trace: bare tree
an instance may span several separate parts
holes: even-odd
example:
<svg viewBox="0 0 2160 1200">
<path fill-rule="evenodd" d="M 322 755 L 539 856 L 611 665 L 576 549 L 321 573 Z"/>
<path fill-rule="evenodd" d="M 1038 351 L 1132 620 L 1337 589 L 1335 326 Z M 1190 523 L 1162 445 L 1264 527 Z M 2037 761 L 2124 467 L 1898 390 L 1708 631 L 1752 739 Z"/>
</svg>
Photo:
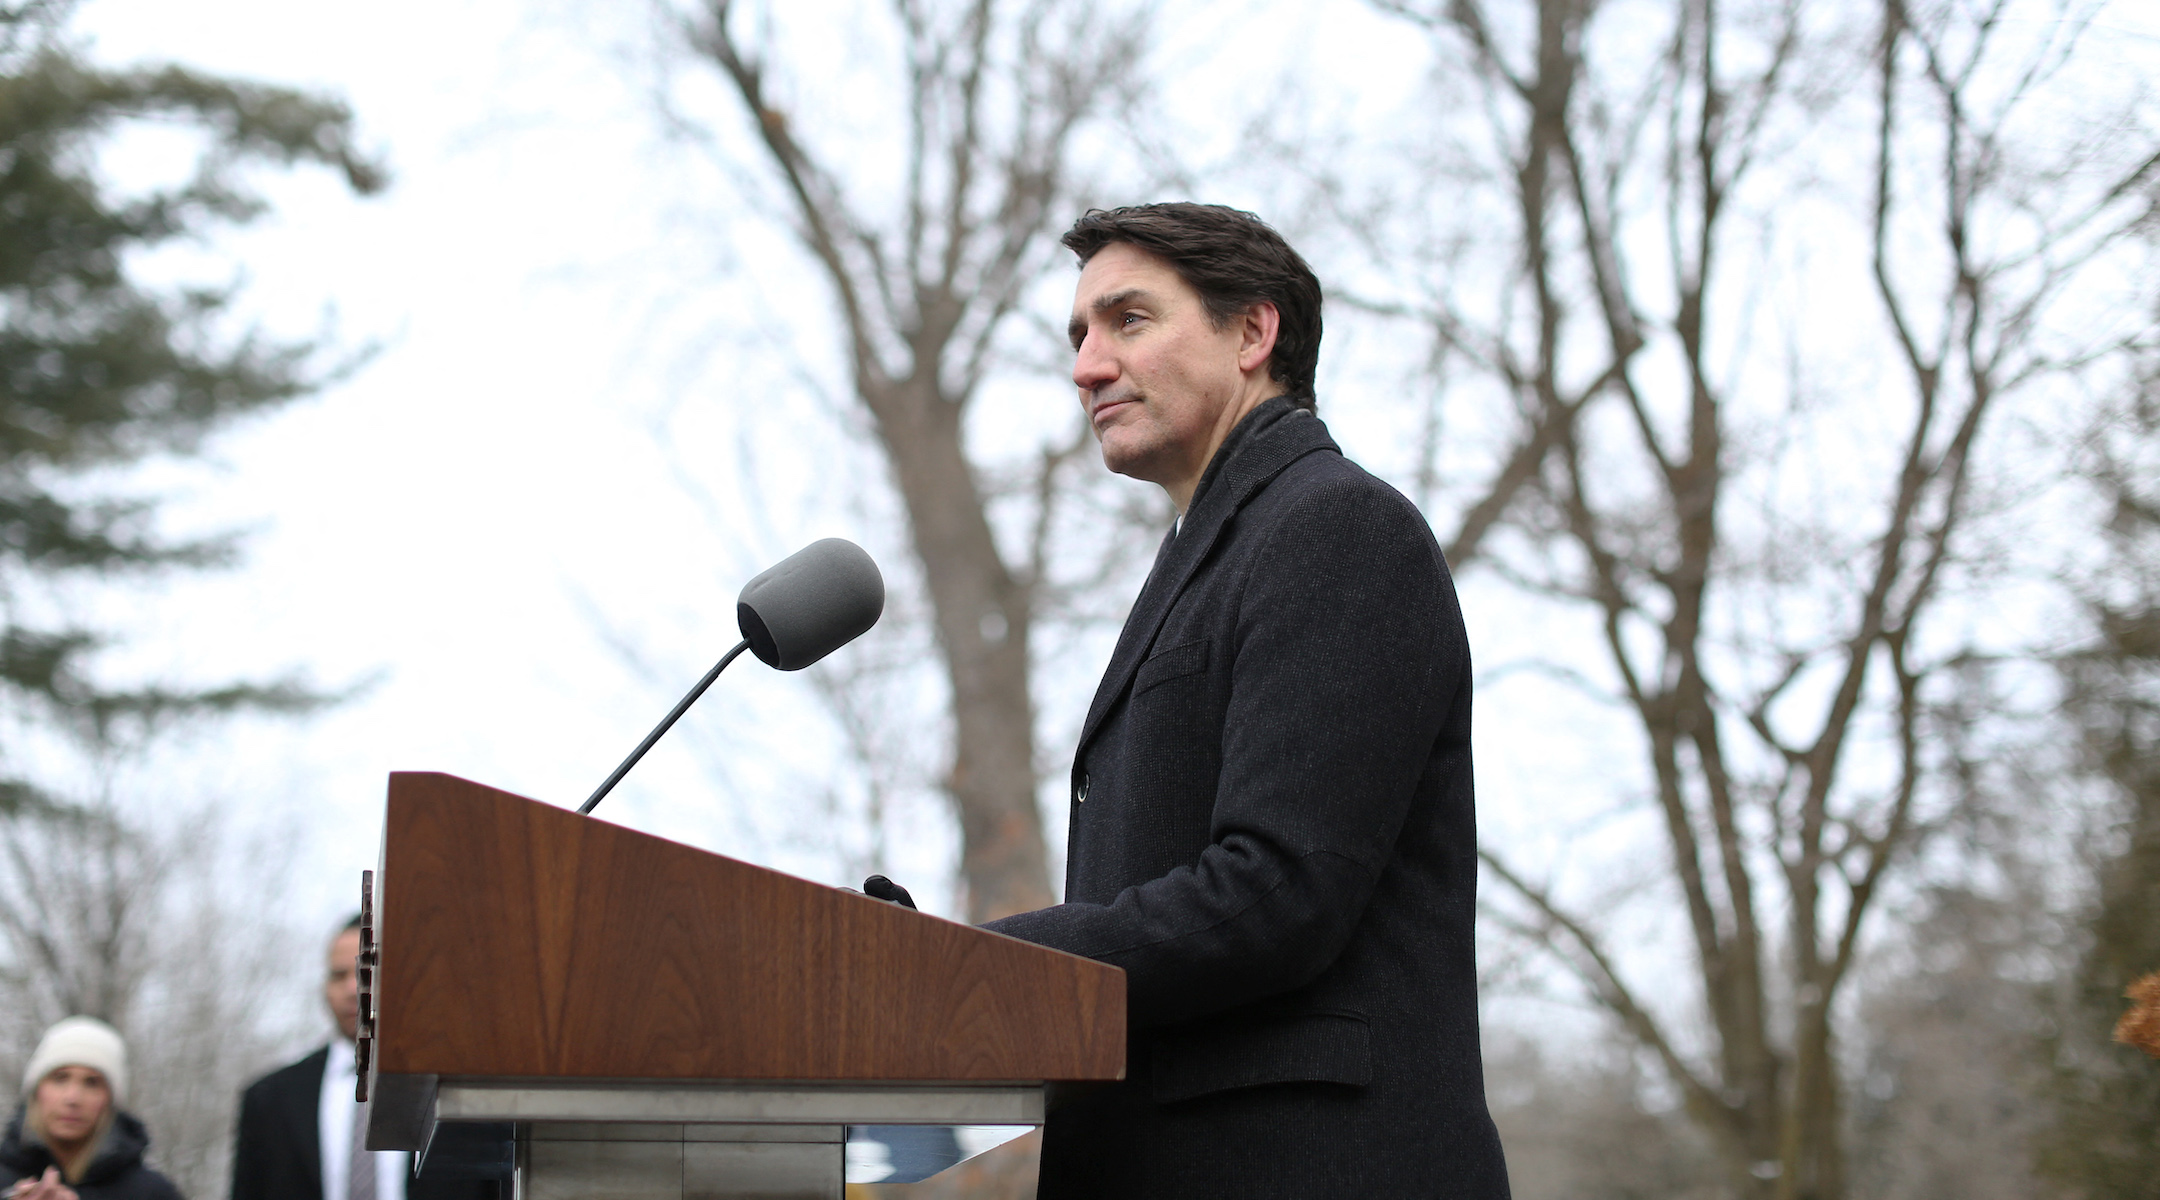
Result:
<svg viewBox="0 0 2160 1200">
<path fill-rule="evenodd" d="M 1455 371 L 1468 367 L 1515 412 L 1515 437 L 1463 500 L 1448 548 L 1458 570 L 1475 560 L 1519 588 L 1589 617 L 1603 662 L 1550 664 L 1620 706 L 1643 753 L 1640 785 L 1670 869 L 1662 881 L 1693 952 L 1699 1010 L 1647 975 L 1575 878 L 1549 877 L 1487 849 L 1502 924 L 1549 949 L 1654 1059 L 1718 1153 L 1732 1194 L 1829 1199 L 1846 1195 L 1840 1003 L 1882 897 L 1958 800 L 1958 777 L 1985 768 L 1985 750 L 1949 735 L 1958 698 L 1995 650 L 1973 615 L 2006 593 L 1983 534 L 2011 491 L 1982 461 L 2013 405 L 2054 402 L 2068 373 L 2117 347 L 2107 313 L 2076 286 L 2104 286 L 2155 185 L 2151 131 L 2085 108 L 2084 136 L 2056 137 L 2082 99 L 2072 82 L 2092 8 L 2038 8 L 2017 37 L 2004 32 L 2010 6 L 1731 5 L 1715 0 L 1623 8 L 1580 0 L 1381 2 L 1424 28 L 1476 88 L 1441 129 L 1489 155 L 1488 193 L 1450 192 L 1450 212 L 1512 230 L 1495 271 L 1453 270 L 1397 297 L 1354 296 L 1361 308 L 1422 323 Z M 1368 229 L 1377 261 L 1400 247 L 1398 227 Z"/>
<path fill-rule="evenodd" d="M 1065 475 L 1086 443 L 1078 425 L 1001 477 L 967 445 L 970 415 L 994 371 L 1011 363 L 1029 289 L 1059 257 L 1053 229 L 1069 220 L 1077 191 L 1069 166 L 1079 134 L 1127 87 L 1138 52 L 1139 17 L 1076 11 L 1048 0 L 891 3 L 902 61 L 894 134 L 901 158 L 897 195 L 866 185 L 799 103 L 810 77 L 806 64 L 780 61 L 772 35 L 772 18 L 726 0 L 707 0 L 679 20 L 687 44 L 720 74 L 752 133 L 765 178 L 780 193 L 779 213 L 837 310 L 851 399 L 889 471 L 928 596 L 936 650 L 950 697 L 952 753 L 942 784 L 959 819 L 968 916 L 980 920 L 1053 903 L 1039 807 L 1032 649 L 1039 622 L 1056 600 L 1049 562 Z M 1002 545 L 991 508 L 1001 493 L 1023 497 L 1033 510 Z M 862 744 L 862 729 L 845 727 L 851 745 Z"/>
<path fill-rule="evenodd" d="M 9 949 L 2 978 L 11 994 L 9 1046 L 28 1046 L 44 1026 L 67 1015 L 90 1015 L 122 1028 L 131 1023 L 134 1002 L 143 989 L 157 932 L 157 907 L 172 863 L 162 847 L 106 809 L 58 808 L 0 823 L 0 855 L 4 855 L 5 875 L 0 877 L 0 933 Z"/>
<path fill-rule="evenodd" d="M 1657 1081 L 1628 1044 L 1605 1043 L 1565 1048 L 1515 1032 L 1487 1040 L 1488 1103 L 1505 1148 L 1511 1197 L 1515 1200 L 1570 1200 L 1586 1196 L 1650 1200 L 1709 1200 L 1719 1194 L 1720 1176 L 1714 1155 L 1684 1114 L 1660 1099 Z"/>
</svg>

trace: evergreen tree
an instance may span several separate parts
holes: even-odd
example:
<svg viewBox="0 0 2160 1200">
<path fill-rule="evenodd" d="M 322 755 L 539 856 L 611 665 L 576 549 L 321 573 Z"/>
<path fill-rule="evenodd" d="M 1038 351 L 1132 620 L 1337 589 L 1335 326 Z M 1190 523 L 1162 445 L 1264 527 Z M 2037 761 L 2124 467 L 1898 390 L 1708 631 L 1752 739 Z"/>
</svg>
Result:
<svg viewBox="0 0 2160 1200">
<path fill-rule="evenodd" d="M 2160 1063 L 2111 1037 L 2126 1006 L 2124 991 L 2134 980 L 2160 969 L 2160 379 L 2149 379 L 2140 396 L 2102 433 L 2097 477 L 2112 502 L 2111 555 L 2090 599 L 2099 636 L 2091 650 L 2064 661 L 2069 715 L 2076 722 L 2091 765 L 2116 795 L 2120 823 L 2100 865 L 2085 951 L 2053 1045 L 2056 1126 L 2042 1142 L 2040 1166 L 2075 1194 L 2095 1200 L 2160 1200 Z"/>
<path fill-rule="evenodd" d="M 176 540 L 156 532 L 154 504 L 112 490 L 113 469 L 157 455 L 190 454 L 213 431 L 306 394 L 327 380 L 321 344 L 230 332 L 232 290 L 148 287 L 131 273 L 130 259 L 150 249 L 251 220 L 265 209 L 243 176 L 251 166 L 318 164 L 333 168 L 360 194 L 382 187 L 381 169 L 355 148 L 352 116 L 344 105 L 324 97 L 161 65 L 112 71 L 88 63 L 65 31 L 74 0 L 0 0 L 0 703 L 16 716 L 51 721 L 95 742 L 181 712 L 304 705 L 312 697 L 290 684 L 237 683 L 213 688 L 109 688 L 96 681 L 90 660 L 108 633 L 40 612 L 38 584 L 55 578 L 205 567 L 230 559 L 230 539 Z M 190 179 L 146 194 L 118 195 L 98 176 L 97 153 L 116 132 L 138 121 L 181 126 L 199 132 L 204 147 Z M 42 802 L 30 786 L 0 769 L 0 812 Z"/>
</svg>

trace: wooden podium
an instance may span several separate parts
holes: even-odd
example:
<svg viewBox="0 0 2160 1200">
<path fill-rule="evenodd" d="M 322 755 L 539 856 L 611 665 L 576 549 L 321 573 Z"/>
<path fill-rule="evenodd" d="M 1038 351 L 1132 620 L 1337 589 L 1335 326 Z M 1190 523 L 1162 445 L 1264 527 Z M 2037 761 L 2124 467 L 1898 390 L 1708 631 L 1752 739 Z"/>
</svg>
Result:
<svg viewBox="0 0 2160 1200">
<path fill-rule="evenodd" d="M 392 774 L 380 865 L 372 875 L 363 933 L 361 1059 L 369 1148 L 428 1151 L 440 1126 L 503 1121 L 514 1132 L 515 1194 L 522 1198 L 838 1198 L 848 1126 L 1041 1124 L 1045 1083 L 1121 1078 L 1126 1052 L 1123 973 L 1119 969 L 681 845 L 444 774 Z"/>
</svg>

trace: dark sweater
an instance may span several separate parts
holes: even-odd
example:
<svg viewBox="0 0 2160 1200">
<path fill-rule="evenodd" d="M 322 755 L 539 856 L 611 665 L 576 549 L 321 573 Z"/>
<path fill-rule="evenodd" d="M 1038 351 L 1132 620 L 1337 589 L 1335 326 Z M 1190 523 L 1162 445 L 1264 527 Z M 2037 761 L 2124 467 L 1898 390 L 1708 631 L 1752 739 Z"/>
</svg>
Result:
<svg viewBox="0 0 2160 1200">
<path fill-rule="evenodd" d="M 144 1126 L 134 1115 L 118 1113 L 98 1152 L 80 1182 L 68 1184 L 84 1200 L 182 1200 L 179 1192 L 165 1177 L 143 1164 L 150 1139 Z M 24 1130 L 24 1112 L 19 1108 L 0 1142 L 0 1188 L 26 1178 L 36 1178 L 58 1165 L 49 1148 Z"/>
</svg>

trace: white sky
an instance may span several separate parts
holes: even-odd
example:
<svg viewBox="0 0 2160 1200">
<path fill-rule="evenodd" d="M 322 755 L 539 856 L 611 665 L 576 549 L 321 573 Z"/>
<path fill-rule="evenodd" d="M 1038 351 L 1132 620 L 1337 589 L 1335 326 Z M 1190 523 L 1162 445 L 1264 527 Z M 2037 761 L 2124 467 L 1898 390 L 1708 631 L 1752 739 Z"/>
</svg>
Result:
<svg viewBox="0 0 2160 1200">
<path fill-rule="evenodd" d="M 215 442 L 209 471 L 170 467 L 147 474 L 174 495 L 178 528 L 251 527 L 244 567 L 228 575 L 180 579 L 103 603 L 128 640 L 117 661 L 132 670 L 205 678 L 303 668 L 324 684 L 376 678 L 363 698 L 311 721 L 212 726 L 158 755 L 143 803 L 220 801 L 295 832 L 296 906 L 326 921 L 350 904 L 360 868 L 373 864 L 386 770 L 441 769 L 563 804 L 575 804 L 733 639 L 734 588 L 786 549 L 749 513 L 732 546 L 689 501 L 649 431 L 656 413 L 719 403 L 733 376 L 712 361 L 746 336 L 709 293 L 742 291 L 741 254 L 759 255 L 770 234 L 733 249 L 719 227 L 744 216 L 692 150 L 660 134 L 637 5 L 610 14 L 488 0 L 377 5 L 354 11 L 244 0 L 176 5 L 149 0 L 89 0 L 75 25 L 106 64 L 175 60 L 204 70 L 322 90 L 348 100 L 395 178 L 387 194 L 356 200 L 323 170 L 258 174 L 274 210 L 258 225 L 152 264 L 157 271 L 246 272 L 245 309 L 278 331 L 313 332 L 330 313 L 344 342 L 379 341 L 381 354 L 349 381 Z M 826 765 L 803 688 L 745 658 L 600 810 L 611 820 L 811 874 L 835 869 L 782 812 L 763 822 L 722 805 L 715 789 L 731 784 L 754 803 L 785 805 L 815 783 Z M 1375 20 L 1358 5 L 1318 36 L 1310 13 L 1286 18 L 1256 50 L 1220 41 L 1204 4 L 1192 6 L 1167 56 L 1221 70 L 1292 68 Z M 759 446 L 762 473 L 794 488 L 845 490 L 824 477 L 853 451 L 817 444 Z M 173 147 L 138 135 L 110 158 L 121 182 L 149 181 L 184 164 Z M 677 446 L 679 459 L 725 504 L 734 494 L 736 445 Z M 950 832 L 924 813 L 894 860 L 922 876 L 948 866 Z M 1221 154 L 1237 113 L 1187 109 L 1187 136 Z M 892 554 L 847 517 L 764 517 L 774 526 L 852 537 Z M 805 287 L 771 323 L 817 327 L 824 296 Z M 649 651 L 650 679 L 636 675 L 599 635 L 604 626 Z M 1395 87 L 1414 83 L 1421 55 L 1397 41 Z M 1045 377 L 1036 393 L 1046 407 L 1070 403 L 1062 381 Z M 749 720 L 765 738 L 727 734 L 728 722 Z M 723 780 L 708 767 L 718 753 L 736 755 Z"/>
<path fill-rule="evenodd" d="M 308 833 L 305 905 L 327 917 L 352 903 L 360 868 L 373 862 L 386 770 L 443 769 L 561 803 L 577 803 L 668 705 L 670 685 L 639 687 L 600 642 L 579 597 L 669 596 L 720 580 L 726 590 L 682 599 L 709 611 L 712 627 L 677 670 L 685 687 L 734 641 L 730 564 L 681 562 L 685 516 L 638 415 L 662 403 L 667 371 L 647 363 L 636 316 L 681 277 L 681 249 L 666 246 L 664 180 L 652 116 L 600 51 L 517 3 L 395 4 L 345 11 L 272 3 L 177 5 L 116 0 L 86 5 L 81 22 L 105 62 L 171 59 L 212 71 L 321 89 L 350 100 L 367 142 L 385 152 L 396 182 L 383 197 L 356 201 L 320 170 L 264 180 L 276 209 L 262 224 L 210 248 L 248 272 L 247 305 L 275 328 L 312 331 L 330 306 L 345 341 L 379 340 L 382 353 L 352 380 L 217 443 L 215 476 L 183 478 L 187 521 L 254 526 L 245 568 L 227 577 L 176 581 L 122 621 L 145 664 L 207 675 L 304 667 L 327 684 L 380 676 L 366 697 L 328 716 L 286 727 L 221 727 L 192 740 L 185 764 L 196 790 L 263 812 L 297 811 Z M 736 668 L 723 686 L 754 695 L 778 686 L 768 672 Z M 632 784 L 686 779 L 661 752 Z M 627 783 L 608 815 L 639 825 L 638 795 Z M 638 264 L 660 264 L 652 291 L 639 294 Z"/>
<path fill-rule="evenodd" d="M 707 291 L 742 291 L 741 261 L 714 227 L 735 216 L 696 153 L 660 134 L 638 17 L 492 0 L 371 5 L 363 14 L 271 2 L 90 0 L 76 25 L 105 64 L 161 60 L 343 96 L 394 173 L 388 194 L 356 200 L 324 171 L 258 174 L 275 208 L 258 225 L 151 264 L 156 271 L 247 274 L 243 307 L 277 331 L 312 332 L 331 314 L 345 343 L 379 341 L 381 354 L 349 381 L 215 442 L 211 467 L 154 470 L 181 529 L 253 528 L 239 572 L 173 581 L 103 603 L 128 639 L 118 659 L 127 669 L 205 678 L 302 668 L 326 685 L 375 678 L 362 699 L 309 722 L 215 725 L 157 755 L 143 804 L 221 802 L 294 831 L 300 908 L 328 919 L 348 906 L 360 869 L 374 861 L 384 772 L 431 767 L 573 806 L 734 638 L 733 591 L 782 547 L 748 513 L 732 547 L 686 499 L 649 429 L 655 413 L 716 404 L 731 378 L 710 356 L 742 341 Z M 632 826 L 809 873 L 834 867 L 790 836 L 793 820 L 720 811 L 719 785 L 775 806 L 820 776 L 827 747 L 798 739 L 817 723 L 770 718 L 807 709 L 805 689 L 745 659 L 599 811 Z M 760 447 L 760 471 L 799 488 L 828 488 L 837 447 Z M 109 158 L 122 183 L 149 181 L 187 162 L 155 137 L 135 136 Z M 735 446 L 675 447 L 721 504 L 733 501 Z M 947 868 L 950 833 L 920 813 L 918 845 L 893 852 L 917 876 Z M 1218 64 L 1243 52 L 1215 43 L 1203 3 L 1170 56 Z M 598 636 L 604 627 L 650 651 L 650 679 L 637 676 Z M 1288 18 L 1272 55 L 1313 54 L 1312 16 Z M 1189 130 L 1203 146 L 1236 135 L 1235 113 L 1200 111 Z M 834 532 L 891 552 L 845 518 L 812 518 L 803 539 Z M 779 301 L 821 316 L 824 296 L 807 288 Z M 757 717 L 766 742 L 726 734 L 726 724 Z M 1401 46 L 1398 87 L 1414 81 L 1420 56 Z M 1069 405 L 1067 387 L 1045 377 L 1040 404 Z M 714 753 L 733 753 L 725 778 L 710 771 Z"/>
</svg>

